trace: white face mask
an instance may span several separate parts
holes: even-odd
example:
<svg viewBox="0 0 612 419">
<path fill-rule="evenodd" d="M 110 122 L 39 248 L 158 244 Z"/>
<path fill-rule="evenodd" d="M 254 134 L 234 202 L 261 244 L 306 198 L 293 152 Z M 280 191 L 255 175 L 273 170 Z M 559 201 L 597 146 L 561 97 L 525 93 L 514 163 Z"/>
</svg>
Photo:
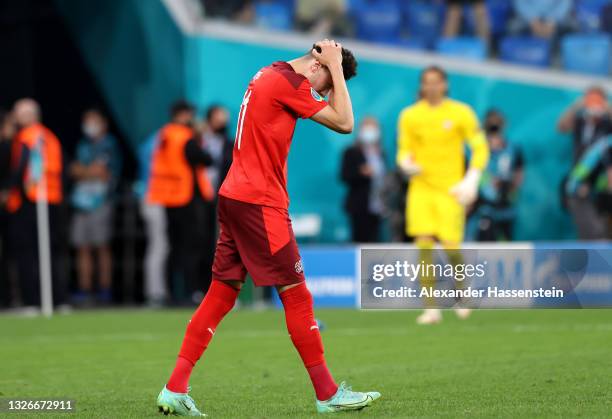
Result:
<svg viewBox="0 0 612 419">
<path fill-rule="evenodd" d="M 96 138 L 100 135 L 102 131 L 102 127 L 97 123 L 93 122 L 87 122 L 82 125 L 82 130 L 85 135 L 91 138 Z"/>
<path fill-rule="evenodd" d="M 360 141 L 365 144 L 371 144 L 375 143 L 379 141 L 380 135 L 380 131 L 378 127 L 372 126 L 367 126 L 362 128 L 360 132 L 359 137 Z"/>
</svg>

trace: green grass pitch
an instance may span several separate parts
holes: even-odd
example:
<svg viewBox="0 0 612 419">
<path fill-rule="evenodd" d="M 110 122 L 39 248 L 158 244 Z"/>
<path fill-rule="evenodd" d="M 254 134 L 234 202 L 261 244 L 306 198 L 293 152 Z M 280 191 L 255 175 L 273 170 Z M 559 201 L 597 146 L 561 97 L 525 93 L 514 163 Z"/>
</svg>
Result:
<svg viewBox="0 0 612 419">
<path fill-rule="evenodd" d="M 356 389 L 378 390 L 384 395 L 377 404 L 360 412 L 344 413 L 341 417 L 465 417 L 470 418 L 603 417 L 612 415 L 612 310 L 478 311 L 467 322 L 458 320 L 448 311 L 443 323 L 436 326 L 415 326 L 416 312 L 368 312 L 349 310 L 318 310 L 317 315 L 328 327 L 322 332 L 328 362 L 337 380 L 347 380 Z M 65 397 L 76 400 L 77 413 L 73 415 L 46 414 L 42 417 L 98 417 L 102 418 L 159 417 L 155 405 L 156 396 L 170 373 L 190 311 L 121 310 L 84 312 L 47 319 L 30 319 L 0 316 L 0 398 L 40 398 Z M 286 332 L 282 311 L 239 310 L 230 314 L 221 325 L 192 378 L 192 394 L 199 406 L 213 418 L 231 418 L 316 417 L 312 392 L 308 378 Z M 0 413 L 0 417 L 21 417 L 15 414 Z"/>
</svg>

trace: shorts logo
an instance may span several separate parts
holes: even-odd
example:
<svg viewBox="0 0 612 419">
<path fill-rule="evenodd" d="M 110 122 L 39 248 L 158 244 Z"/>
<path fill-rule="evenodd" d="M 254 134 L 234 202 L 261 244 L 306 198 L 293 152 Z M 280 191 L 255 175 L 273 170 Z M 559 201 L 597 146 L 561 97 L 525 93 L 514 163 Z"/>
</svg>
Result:
<svg viewBox="0 0 612 419">
<path fill-rule="evenodd" d="M 295 267 L 295 272 L 298 273 L 298 274 L 303 272 L 303 266 L 302 261 L 300 258 L 295 264 L 294 269 Z"/>
<path fill-rule="evenodd" d="M 315 91 L 314 88 L 311 87 L 311 94 L 314 100 L 316 100 L 318 102 L 322 101 L 323 99 L 318 92 Z"/>
</svg>

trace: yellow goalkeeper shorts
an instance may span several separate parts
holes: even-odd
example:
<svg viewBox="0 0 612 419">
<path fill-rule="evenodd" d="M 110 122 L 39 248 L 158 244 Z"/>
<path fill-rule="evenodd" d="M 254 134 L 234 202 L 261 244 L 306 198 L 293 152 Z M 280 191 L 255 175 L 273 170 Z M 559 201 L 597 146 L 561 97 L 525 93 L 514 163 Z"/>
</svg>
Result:
<svg viewBox="0 0 612 419">
<path fill-rule="evenodd" d="M 449 192 L 435 188 L 421 182 L 411 182 L 408 193 L 406 210 L 407 224 L 407 234 L 412 237 L 423 236 L 435 236 L 440 242 L 459 243 L 463 240 L 465 223 L 465 209 Z"/>
</svg>

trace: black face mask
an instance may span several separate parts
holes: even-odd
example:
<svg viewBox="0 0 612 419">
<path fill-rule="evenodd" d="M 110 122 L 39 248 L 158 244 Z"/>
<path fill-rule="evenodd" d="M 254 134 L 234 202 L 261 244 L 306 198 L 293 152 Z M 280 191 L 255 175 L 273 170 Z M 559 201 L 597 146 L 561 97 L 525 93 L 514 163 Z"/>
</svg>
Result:
<svg viewBox="0 0 612 419">
<path fill-rule="evenodd" d="M 215 133 L 221 135 L 226 135 L 227 133 L 228 128 L 227 125 L 222 125 L 224 126 L 219 127 L 214 130 Z"/>
<path fill-rule="evenodd" d="M 490 123 L 485 126 L 485 128 L 486 132 L 492 134 L 496 134 L 500 132 L 501 130 L 501 125 L 497 123 Z"/>
</svg>

